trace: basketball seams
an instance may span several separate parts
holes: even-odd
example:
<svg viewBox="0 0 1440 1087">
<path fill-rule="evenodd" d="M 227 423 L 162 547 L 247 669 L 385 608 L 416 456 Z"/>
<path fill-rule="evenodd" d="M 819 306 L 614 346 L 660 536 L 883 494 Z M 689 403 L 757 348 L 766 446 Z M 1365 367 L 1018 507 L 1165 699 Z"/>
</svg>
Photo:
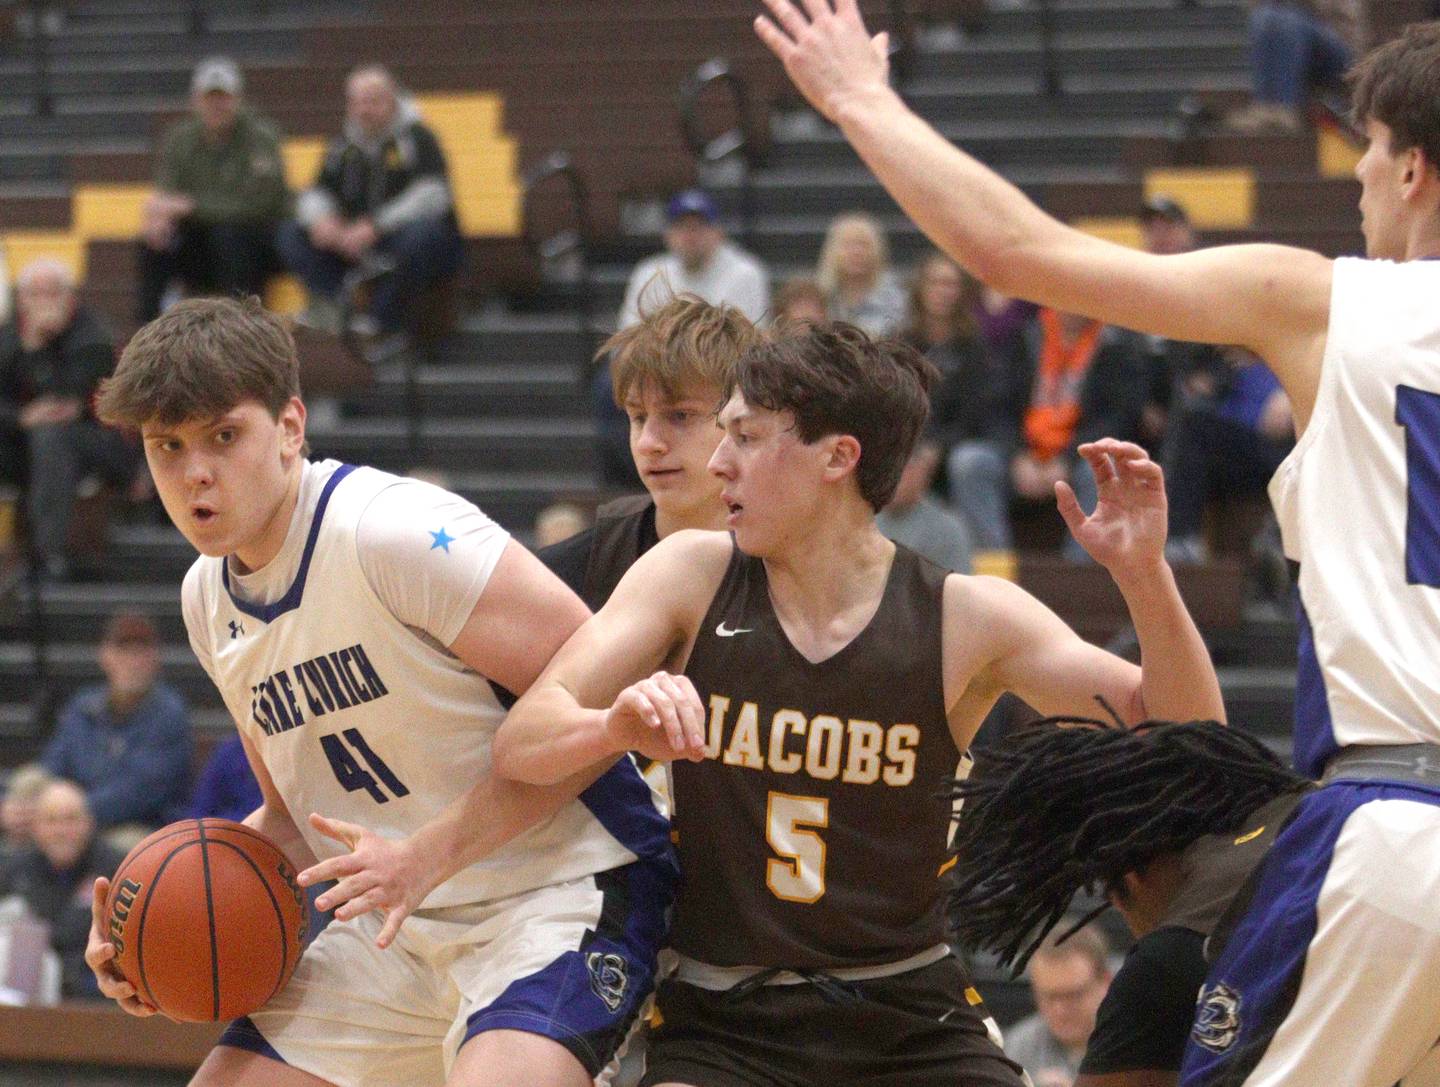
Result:
<svg viewBox="0 0 1440 1087">
<path fill-rule="evenodd" d="M 212 839 L 213 844 L 234 850 L 254 872 L 271 903 L 272 907 L 275 911 L 282 952 L 279 976 L 275 985 L 266 999 L 267 1003 L 289 978 L 288 938 L 284 915 L 278 899 L 271 887 L 265 874 L 250 856 L 234 844 Z M 214 931 L 214 925 L 212 920 L 212 939 Z"/>
<path fill-rule="evenodd" d="M 200 820 L 198 828 L 199 842 L 201 850 L 202 872 L 206 906 L 211 957 L 212 1009 L 212 1019 L 219 1019 L 220 991 L 218 949 L 218 942 L 216 930 L 213 894 L 205 825 L 204 820 Z"/>
<path fill-rule="evenodd" d="M 150 880 L 150 886 L 146 893 L 144 903 L 138 921 L 135 939 L 136 951 L 136 967 L 139 974 L 141 983 L 149 997 L 152 1006 L 160 1006 L 148 982 L 144 965 L 144 940 L 145 920 L 155 896 L 154 892 L 165 869 L 175 857 L 189 847 L 200 844 L 198 840 L 192 840 L 175 847 L 159 864 Z"/>
</svg>

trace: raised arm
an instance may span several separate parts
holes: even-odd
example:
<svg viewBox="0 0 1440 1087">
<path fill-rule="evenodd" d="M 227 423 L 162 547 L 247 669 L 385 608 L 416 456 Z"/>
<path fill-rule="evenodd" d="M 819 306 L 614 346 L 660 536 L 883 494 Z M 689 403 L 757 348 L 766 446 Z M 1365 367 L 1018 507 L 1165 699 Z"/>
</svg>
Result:
<svg viewBox="0 0 1440 1087">
<path fill-rule="evenodd" d="M 703 710 L 690 682 L 679 672 L 692 637 L 728 564 L 732 545 L 725 534 L 690 531 L 673 534 L 646 554 L 628 571 L 602 610 L 585 623 L 556 655 L 540 679 L 515 705 L 497 734 L 494 750 L 495 767 L 503 774 L 531 782 L 553 781 L 600 760 L 607 762 L 627 750 L 639 750 L 656 759 L 700 758 L 703 751 Z"/>
<path fill-rule="evenodd" d="M 1138 446 L 1109 439 L 1079 448 L 1098 477 L 1100 500 L 1094 513 L 1086 518 L 1066 483 L 1058 484 L 1060 510 L 1075 538 L 1109 571 L 1125 599 L 1140 643 L 1142 661 L 1139 667 L 1083 640 L 1051 610 L 1017 586 L 997 579 L 953 577 L 946 587 L 946 678 L 975 692 L 959 699 L 951 717 L 957 728 L 972 728 L 998 692 L 1011 690 L 1041 713 L 1094 717 L 1101 712 L 1094 697 L 1103 696 L 1130 725 L 1146 719 L 1225 721 L 1225 712 L 1217 678 L 1206 647 L 1185 606 L 1164 556 L 1166 506 L 1161 471 Z"/>
<path fill-rule="evenodd" d="M 884 35 L 872 41 L 852 0 L 809 0 L 763 0 L 771 16 L 756 19 L 756 31 L 811 103 L 840 129 L 896 201 L 931 240 L 985 282 L 1002 292 L 1134 329 L 1181 340 L 1246 346 L 1271 364 L 1294 402 L 1302 425 L 1314 403 L 1328 320 L 1331 263 L 1316 253 L 1273 245 L 1230 246 L 1171 256 L 1151 255 L 1090 237 L 1051 218 L 1010 183 L 950 143 L 920 118 L 888 87 Z"/>
</svg>

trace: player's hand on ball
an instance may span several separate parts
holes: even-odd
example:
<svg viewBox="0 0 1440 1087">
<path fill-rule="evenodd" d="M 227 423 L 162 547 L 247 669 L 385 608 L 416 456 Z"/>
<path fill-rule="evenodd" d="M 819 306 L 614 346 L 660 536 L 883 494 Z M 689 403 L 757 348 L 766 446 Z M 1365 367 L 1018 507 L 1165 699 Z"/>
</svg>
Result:
<svg viewBox="0 0 1440 1087">
<path fill-rule="evenodd" d="M 690 680 L 683 675 L 674 675 L 662 671 L 623 690 L 606 715 L 605 727 L 620 749 L 637 751 L 649 758 L 661 761 L 680 759 L 699 761 L 704 758 L 705 735 L 703 705 Z"/>
<path fill-rule="evenodd" d="M 101 876 L 94 883 L 92 894 L 92 924 L 85 953 L 85 961 L 96 977 L 102 995 L 117 1002 L 128 1013 L 141 1017 L 147 1017 L 156 1013 L 156 1009 L 139 998 L 133 985 L 122 977 L 114 965 L 117 950 L 106 934 L 105 908 L 111 881 Z"/>
<path fill-rule="evenodd" d="M 309 821 L 317 831 L 345 845 L 350 852 L 342 856 L 325 860 L 299 873 L 298 882 L 305 887 L 331 880 L 339 881 L 316 900 L 316 907 L 322 911 L 334 910 L 336 920 L 347 921 L 372 910 L 381 910 L 386 918 L 375 943 L 381 948 L 389 947 L 405 918 L 412 913 L 440 881 L 436 868 L 406 840 L 390 840 L 360 826 L 312 813 Z"/>
<path fill-rule="evenodd" d="M 1098 504 L 1087 518 L 1068 483 L 1062 481 L 1055 485 L 1058 508 L 1073 535 L 1091 557 L 1115 574 L 1152 569 L 1163 560 L 1168 518 L 1163 472 L 1138 445 L 1109 438 L 1079 446 L 1078 451 L 1094 473 L 1098 486 Z"/>
</svg>

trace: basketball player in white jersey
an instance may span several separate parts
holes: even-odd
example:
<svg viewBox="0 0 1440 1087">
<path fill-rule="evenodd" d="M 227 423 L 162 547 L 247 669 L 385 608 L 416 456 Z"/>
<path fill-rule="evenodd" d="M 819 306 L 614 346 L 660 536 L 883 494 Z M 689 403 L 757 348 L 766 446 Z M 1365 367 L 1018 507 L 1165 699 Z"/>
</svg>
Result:
<svg viewBox="0 0 1440 1087">
<path fill-rule="evenodd" d="M 1251 889 L 1251 905 L 1212 964 L 1181 1076 L 1184 1084 L 1375 1086 L 1440 1084 L 1440 697 L 1440 262 L 1440 201 L 1440 24 L 1415 25 L 1362 61 L 1353 75 L 1355 108 L 1370 143 L 1356 170 L 1369 260 L 1335 259 L 1276 245 L 1229 246 L 1164 257 L 1141 253 L 1086 236 L 1051 219 L 1006 181 L 945 140 L 909 110 L 887 84 L 884 35 L 871 39 L 853 0 L 766 0 L 755 29 L 812 104 L 838 127 L 903 208 L 942 249 L 1001 292 L 1169 338 L 1244 346 L 1268 361 L 1294 404 L 1300 441 L 1271 484 L 1288 556 L 1300 563 L 1301 642 L 1295 747 L 1298 768 L 1328 783 L 1302 803 Z"/>
<path fill-rule="evenodd" d="M 317 902 L 336 917 L 307 950 L 291 982 L 263 1008 L 231 1026 L 193 1080 L 196 1085 L 582 1085 L 606 1070 L 652 985 L 655 953 L 665 937 L 673 871 L 666 823 L 631 760 L 598 766 L 549 791 L 517 786 L 490 775 L 490 741 L 504 714 L 498 689 L 522 693 L 587 613 L 579 599 L 477 508 L 440 488 L 367 468 L 307 460 L 294 344 L 285 328 L 256 301 L 194 300 L 180 304 L 135 335 L 100 398 L 104 418 L 139 427 L 160 497 L 174 523 L 201 554 L 184 581 L 183 608 L 191 643 L 236 721 L 264 800 L 246 822 L 272 837 L 302 869 L 302 884 L 339 879 Z M 97 923 L 87 955 L 105 992 L 139 1015 L 149 1011 L 109 964 L 114 952 L 99 929 L 104 880 L 95 889 Z"/>
</svg>

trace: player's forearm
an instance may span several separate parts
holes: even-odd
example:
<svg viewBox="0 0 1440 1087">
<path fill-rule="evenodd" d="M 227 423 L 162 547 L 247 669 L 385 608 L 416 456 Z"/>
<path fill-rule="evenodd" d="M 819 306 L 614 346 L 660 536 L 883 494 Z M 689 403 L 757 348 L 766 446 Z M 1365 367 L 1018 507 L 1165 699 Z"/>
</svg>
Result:
<svg viewBox="0 0 1440 1087">
<path fill-rule="evenodd" d="M 435 870 L 430 885 L 432 889 L 460 871 L 495 852 L 524 832 L 550 818 L 592 782 L 599 772 L 571 778 L 556 785 L 542 788 L 504 779 L 493 771 L 413 834 L 412 841 L 417 855 L 430 858 Z"/>
<path fill-rule="evenodd" d="M 285 855 L 298 870 L 303 870 L 316 863 L 316 857 L 294 821 L 287 812 L 268 803 L 263 803 L 243 820 L 243 824 L 267 836 Z"/>
<path fill-rule="evenodd" d="M 1178 590 L 1172 569 L 1161 559 L 1152 567 L 1113 574 L 1129 609 L 1141 651 L 1141 684 L 1129 716 L 1130 721 L 1149 719 L 1182 721 L 1199 720 L 1227 720 L 1218 680 L 1208 650 Z"/>
<path fill-rule="evenodd" d="M 552 680 L 542 680 L 521 698 L 511 710 L 496 734 L 492 754 L 495 771 L 506 778 L 535 785 L 554 785 L 601 762 L 613 761 L 623 752 L 605 730 L 606 711 L 587 709 L 562 685 Z"/>
<path fill-rule="evenodd" d="M 1049 287 L 1038 259 L 1069 230 L 1040 210 L 1018 188 L 952 144 L 908 108 L 890 88 L 874 88 L 851 97 L 838 112 L 838 122 L 845 136 L 893 197 L 922 231 L 985 283 L 1005 293 L 1051 303 L 1051 298 L 1040 297 Z"/>
</svg>

